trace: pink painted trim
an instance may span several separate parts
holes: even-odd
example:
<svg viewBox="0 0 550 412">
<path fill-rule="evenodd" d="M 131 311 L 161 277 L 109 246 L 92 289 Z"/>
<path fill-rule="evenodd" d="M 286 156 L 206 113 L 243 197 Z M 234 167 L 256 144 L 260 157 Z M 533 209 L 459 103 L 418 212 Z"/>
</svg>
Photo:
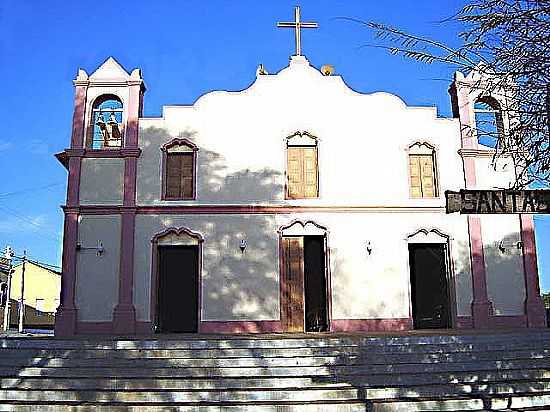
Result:
<svg viewBox="0 0 550 412">
<path fill-rule="evenodd" d="M 523 246 L 523 261 L 526 297 L 525 304 L 525 309 L 527 317 L 527 323 L 529 327 L 546 327 L 546 311 L 540 294 L 539 279 L 537 261 L 534 222 L 532 215 L 522 214 L 520 217 L 520 222 L 521 238 Z"/>
<path fill-rule="evenodd" d="M 281 322 L 277 320 L 265 320 L 263 321 L 201 321 L 199 324 L 199 332 L 202 333 L 275 333 L 282 332 Z"/>
<path fill-rule="evenodd" d="M 67 207 L 77 207 L 79 204 L 80 180 L 81 180 L 81 158 L 77 157 L 73 157 L 69 159 L 68 179 L 67 188 L 67 194 L 66 203 Z"/>
<path fill-rule="evenodd" d="M 468 215 L 468 225 L 470 248 L 471 267 L 472 275 L 473 299 L 472 305 L 473 323 L 475 328 L 488 328 L 490 325 L 490 317 L 492 313 L 492 305 L 488 298 L 487 289 L 486 276 L 481 225 L 481 221 L 479 217 Z"/>
<path fill-rule="evenodd" d="M 491 322 L 492 326 L 496 328 L 521 328 L 527 326 L 527 317 L 524 315 L 518 315 L 516 316 L 491 316 Z"/>
<path fill-rule="evenodd" d="M 199 258 L 198 267 L 198 300 L 197 305 L 198 327 L 198 331 L 201 331 L 202 303 L 202 280 L 203 276 L 202 272 L 203 264 L 203 249 L 204 237 L 199 233 L 183 227 L 181 228 L 170 227 L 154 235 L 151 240 L 152 247 L 151 248 L 151 281 L 150 304 L 150 315 L 154 325 L 158 325 L 157 312 L 158 299 L 157 294 L 159 279 L 158 243 L 159 239 L 167 235 L 172 234 L 178 235 L 185 234 L 198 240 L 198 254 Z"/>
<path fill-rule="evenodd" d="M 465 176 L 465 180 L 466 188 L 474 188 L 476 185 L 476 175 L 475 162 L 475 158 L 469 157 L 463 159 L 464 170 Z"/>
<path fill-rule="evenodd" d="M 336 332 L 379 331 L 396 331 L 413 330 L 413 323 L 412 318 L 390 318 L 388 319 L 333 319 L 331 331 Z"/>
<path fill-rule="evenodd" d="M 78 321 L 76 324 L 76 329 L 78 334 L 105 335 L 110 335 L 117 334 L 117 332 L 113 322 L 107 321 L 99 322 Z M 144 335 L 149 336 L 153 335 L 151 326 L 151 322 L 141 321 L 137 321 L 135 324 L 135 333 L 129 335 Z"/>
<path fill-rule="evenodd" d="M 133 298 L 134 258 L 134 244 L 135 222 L 135 212 L 127 211 L 121 215 L 121 235 L 120 258 L 119 280 L 118 303 L 114 310 L 113 315 L 114 330 L 118 333 L 127 333 L 131 334 L 135 333 L 135 309 L 133 303 Z"/>
<path fill-rule="evenodd" d="M 85 118 L 86 102 L 87 86 L 77 85 L 75 88 L 75 100 L 73 116 L 72 134 L 71 141 L 71 148 L 82 148 L 84 145 L 84 136 Z"/>
<path fill-rule="evenodd" d="M 196 190 L 197 186 L 198 164 L 197 160 L 199 148 L 191 141 L 185 138 L 174 138 L 161 147 L 161 200 L 167 201 L 190 200 L 196 200 L 197 195 Z M 167 162 L 168 150 L 173 147 L 181 145 L 186 146 L 192 149 L 193 163 L 192 167 L 193 171 L 193 178 L 192 197 L 166 197 L 167 189 Z"/>
<path fill-rule="evenodd" d="M 74 335 L 76 326 L 77 312 L 75 305 L 76 267 L 76 245 L 78 237 L 78 213 L 68 210 L 65 213 L 62 264 L 61 291 L 61 301 L 57 313 L 55 321 L 55 332 L 56 336 L 70 336 Z"/>
<path fill-rule="evenodd" d="M 471 316 L 457 316 L 456 323 L 456 328 L 459 329 L 472 329 L 474 328 L 473 324 L 473 320 Z"/>
<path fill-rule="evenodd" d="M 124 184 L 123 205 L 129 207 L 134 207 L 136 203 L 136 189 L 137 161 L 137 157 L 129 157 L 125 159 L 124 178 Z"/>
<path fill-rule="evenodd" d="M 138 145 L 139 112 L 142 105 L 142 82 L 137 82 L 139 83 L 129 86 L 129 96 L 127 108 L 127 121 L 126 136 L 125 147 L 133 148 L 138 147 Z"/>
<path fill-rule="evenodd" d="M 360 213 L 374 210 L 378 210 L 383 213 L 392 213 L 394 209 L 402 209 L 407 212 L 412 211 L 439 212 L 444 211 L 444 207 L 381 207 L 359 206 L 302 206 L 274 205 L 270 206 L 248 205 L 220 205 L 222 206 L 203 204 L 205 205 L 180 205 L 158 206 L 136 206 L 137 214 L 236 214 L 240 213 L 249 214 L 278 214 L 301 213 L 322 212 L 345 213 Z M 117 214 L 124 210 L 124 206 L 111 206 L 83 205 L 79 207 L 80 213 L 87 214 Z"/>
</svg>

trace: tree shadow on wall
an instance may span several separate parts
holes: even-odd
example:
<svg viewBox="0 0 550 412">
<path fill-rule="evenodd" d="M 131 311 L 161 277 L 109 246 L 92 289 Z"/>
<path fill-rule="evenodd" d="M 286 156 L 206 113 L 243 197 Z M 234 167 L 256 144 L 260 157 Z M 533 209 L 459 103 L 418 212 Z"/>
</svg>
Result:
<svg viewBox="0 0 550 412">
<path fill-rule="evenodd" d="M 179 216 L 175 214 L 161 216 L 162 229 L 170 227 L 184 227 L 204 235 L 202 283 L 203 317 L 207 320 L 222 320 L 226 319 L 243 320 L 251 319 L 266 320 L 275 320 L 279 319 L 278 240 L 276 221 L 274 215 L 252 214 L 232 214 L 225 213 Z M 247 169 L 230 172 L 224 157 L 216 152 L 200 146 L 194 131 L 186 131 L 179 134 L 177 138 L 186 139 L 199 147 L 197 157 L 197 203 L 246 203 L 271 201 L 282 193 L 282 172 L 270 169 L 252 170 Z M 146 204 L 160 202 L 162 159 L 160 148 L 174 138 L 166 129 L 148 128 L 140 132 L 140 144 L 143 148 L 142 159 L 138 166 L 138 187 L 143 188 L 138 200 Z M 177 201 L 173 202 L 163 202 L 163 205 L 184 205 L 196 202 Z M 243 239 L 247 244 L 245 251 L 241 251 L 240 246 Z"/>
<path fill-rule="evenodd" d="M 496 306 L 495 315 L 500 315 L 504 319 L 495 321 L 494 328 L 502 328 L 496 337 L 465 331 L 455 334 L 443 333 L 441 339 L 450 344 L 446 346 L 438 342 L 437 330 L 416 332 L 412 335 L 401 337 L 384 336 L 358 337 L 354 347 L 346 348 L 327 367 L 328 375 L 314 378 L 316 384 L 339 384 L 348 385 L 357 390 L 357 400 L 364 403 L 366 411 L 398 411 L 396 401 L 412 403 L 406 407 L 404 403 L 400 407 L 418 410 L 450 410 L 447 401 L 457 402 L 453 407 L 457 410 L 470 410 L 474 405 L 476 410 L 491 411 L 495 410 L 526 411 L 533 407 L 549 406 L 550 399 L 541 399 L 547 391 L 550 368 L 550 352 L 546 349 L 549 335 L 534 331 L 505 330 L 506 312 L 501 308 L 506 299 L 492 298 Z M 484 246 L 484 258 L 489 267 L 487 273 L 489 289 L 503 294 L 518 293 L 514 307 L 522 307 L 525 299 L 521 243 L 519 233 L 509 233 L 496 243 Z M 461 242 L 455 246 L 458 256 L 457 267 L 470 268 L 470 249 L 468 243 Z M 385 309 L 382 302 L 380 309 Z"/>
<path fill-rule="evenodd" d="M 196 178 L 197 201 L 203 203 L 219 202 L 234 203 L 253 203 L 283 200 L 284 175 L 281 171 L 265 168 L 258 170 L 243 169 L 239 170 L 233 170 L 228 167 L 227 160 L 221 154 L 202 146 L 197 139 L 197 132 L 188 130 L 181 132 L 176 136 L 169 133 L 166 129 L 153 127 L 140 130 L 140 146 L 143 152 L 138 162 L 138 203 L 151 204 L 156 204 L 160 201 L 162 186 L 162 154 L 161 147 L 175 138 L 186 139 L 198 146 Z M 248 156 L 253 157 L 255 153 L 249 153 Z"/>
</svg>

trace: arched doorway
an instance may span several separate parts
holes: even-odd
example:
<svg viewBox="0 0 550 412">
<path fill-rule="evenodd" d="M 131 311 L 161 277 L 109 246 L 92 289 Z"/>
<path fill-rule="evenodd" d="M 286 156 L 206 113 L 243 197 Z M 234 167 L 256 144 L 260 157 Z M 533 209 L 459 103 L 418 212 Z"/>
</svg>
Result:
<svg viewBox="0 0 550 412">
<path fill-rule="evenodd" d="M 200 279 L 202 248 L 203 239 L 201 235 L 184 228 L 178 229 L 172 228 L 164 231 L 153 238 L 154 270 L 152 306 L 154 310 L 155 331 L 165 333 L 194 333 L 198 332 L 200 309 Z"/>
<path fill-rule="evenodd" d="M 327 230 L 311 221 L 305 222 L 296 221 L 279 229 L 281 257 L 280 267 L 281 297 L 281 321 L 283 331 L 292 332 L 319 332 L 329 330 L 329 314 L 330 310 L 329 297 L 330 284 L 328 274 L 327 239 Z"/>
</svg>

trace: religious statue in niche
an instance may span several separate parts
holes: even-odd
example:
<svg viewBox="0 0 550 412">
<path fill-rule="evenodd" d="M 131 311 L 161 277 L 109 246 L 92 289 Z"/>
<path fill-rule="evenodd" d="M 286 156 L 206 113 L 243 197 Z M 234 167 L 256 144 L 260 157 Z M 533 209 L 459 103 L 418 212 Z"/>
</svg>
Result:
<svg viewBox="0 0 550 412">
<path fill-rule="evenodd" d="M 97 99 L 92 110 L 92 124 L 93 124 L 91 140 L 91 148 L 95 149 L 112 148 L 119 148 L 123 146 L 123 107 L 122 102 L 117 96 L 111 95 L 104 95 Z"/>
<path fill-rule="evenodd" d="M 98 127 L 101 134 L 103 147 L 122 147 L 122 140 L 121 123 L 117 121 L 115 113 L 111 112 L 106 123 L 101 112 L 100 114 L 99 112 L 96 124 Z"/>
</svg>

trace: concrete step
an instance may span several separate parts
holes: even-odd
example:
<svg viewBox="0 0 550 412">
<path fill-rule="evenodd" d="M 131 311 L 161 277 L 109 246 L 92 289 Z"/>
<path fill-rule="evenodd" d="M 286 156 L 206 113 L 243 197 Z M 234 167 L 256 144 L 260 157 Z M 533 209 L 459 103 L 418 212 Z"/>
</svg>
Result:
<svg viewBox="0 0 550 412">
<path fill-rule="evenodd" d="M 208 380 L 181 380 L 160 382 L 153 380 L 147 381 L 119 382 L 115 380 L 108 382 L 88 382 L 84 385 L 71 382 L 51 384 L 46 388 L 31 384 L 27 381 L 24 385 L 20 385 L 14 380 L 8 385 L 1 387 L 6 393 L 19 394 L 7 400 L 27 400 L 16 397 L 37 392 L 51 394 L 49 401 L 61 401 L 55 396 L 64 396 L 68 393 L 74 393 L 89 400 L 89 394 L 102 394 L 123 392 L 140 396 L 145 394 L 168 393 L 178 393 L 182 396 L 189 395 L 188 401 L 195 401 L 193 393 L 208 392 L 214 397 L 220 392 L 248 394 L 252 400 L 257 400 L 256 392 L 278 392 L 285 391 L 292 394 L 298 391 L 314 391 L 318 393 L 322 390 L 342 391 L 348 389 L 355 390 L 353 399 L 385 400 L 407 398 L 443 398 L 467 396 L 477 396 L 512 395 L 542 393 L 550 392 L 550 381 L 514 381 L 494 383 L 454 384 L 424 385 L 411 385 L 404 387 L 389 387 L 371 388 L 352 383 L 328 384 L 323 384 L 312 379 L 307 382 L 292 381 L 288 382 L 280 381 L 276 382 L 258 379 L 254 380 L 225 380 L 227 381 Z M 151 401 L 156 402 L 154 395 Z M 131 402 L 130 397 L 125 400 Z"/>
<path fill-rule="evenodd" d="M 249 354 L 245 357 L 181 358 L 174 357 L 164 358 L 128 357 L 130 358 L 104 356 L 99 358 L 85 357 L 25 356 L 13 356 L 0 352 L 0 367 L 11 366 L 82 367 L 174 367 L 178 366 L 197 367 L 274 366 L 312 366 L 362 364 L 367 365 L 413 363 L 417 364 L 426 363 L 459 363 L 478 361 L 503 360 L 540 359 L 549 358 L 550 350 L 545 349 L 537 350 L 523 350 L 509 351 L 441 353 L 423 354 L 410 353 L 404 354 L 375 354 L 365 351 L 349 353 L 336 352 L 332 355 L 284 356 L 265 356 L 265 353 Z"/>
<path fill-rule="evenodd" d="M 195 405 L 191 406 L 173 405 L 169 407 L 165 406 L 151 405 L 136 405 L 132 406 L 110 405 L 47 405 L 43 404 L 35 405 L 8 405 L 10 404 L 0 405 L 0 412 L 34 412 L 38 411 L 43 412 L 366 412 L 366 407 L 364 402 L 344 402 L 334 403 L 326 402 L 321 404 L 288 403 L 237 405 Z"/>
<path fill-rule="evenodd" d="M 404 364 L 359 365 L 293 366 L 277 366 L 261 365 L 261 359 L 258 365 L 247 367 L 236 366 L 232 367 L 192 367 L 182 366 L 155 368 L 142 366 L 113 368 L 109 367 L 53 367 L 37 365 L 31 366 L 22 366 L 0 367 L 0 377 L 24 377 L 41 376 L 64 377 L 126 377 L 145 378 L 153 376 L 160 377 L 209 377 L 216 376 L 239 377 L 304 376 L 331 376 L 354 375 L 394 374 L 417 373 L 431 373 L 473 371 L 483 371 L 517 369 L 521 370 L 530 369 L 550 369 L 550 358 L 543 359 L 483 361 L 456 363 Z"/>
<path fill-rule="evenodd" d="M 306 347 L 323 347 L 401 345 L 411 346 L 418 345 L 435 345 L 478 344 L 490 344 L 495 342 L 495 334 L 479 335 L 440 335 L 418 336 L 395 336 L 365 337 L 361 335 L 356 335 L 335 338 L 330 335 L 314 334 L 297 337 L 286 337 L 282 335 L 276 338 L 264 337 L 248 337 L 222 338 L 199 336 L 179 337 L 175 339 L 152 339 L 120 340 L 76 339 L 72 340 L 44 338 L 25 339 L 21 338 L 8 338 L 0 339 L 0 348 L 15 348 L 90 349 L 224 349 L 247 348 L 283 348 Z M 525 342 L 526 340 L 546 345 L 550 342 L 550 331 L 546 330 L 539 331 L 528 331 L 520 333 L 498 333 L 498 343 L 504 343 L 518 341 Z"/>
<path fill-rule="evenodd" d="M 78 379 L 39 376 L 31 378 L 20 377 L 0 379 L 0 389 L 64 389 L 87 390 L 174 390 L 197 389 L 233 389 L 270 387 L 271 388 L 289 388 L 345 386 L 378 388 L 395 387 L 405 387 L 435 385 L 468 385 L 472 387 L 476 385 L 507 384 L 514 384 L 524 382 L 531 382 L 543 384 L 550 380 L 550 370 L 512 370 L 507 371 L 465 372 L 441 373 L 437 374 L 425 373 L 393 375 L 384 374 L 378 375 L 361 375 L 276 377 L 260 378 L 232 377 L 192 378 L 164 377 L 130 378 L 82 377 Z"/>
<path fill-rule="evenodd" d="M 529 396 L 501 396 L 490 398 L 479 399 L 473 398 L 468 398 L 452 400 L 413 400 L 382 402 L 374 402 L 370 410 L 374 412 L 413 412 L 436 411 L 447 411 L 460 412 L 476 410 L 487 411 L 527 411 L 531 410 L 546 411 L 550 410 L 550 394 L 536 394 Z"/>
<path fill-rule="evenodd" d="M 550 395 L 542 385 L 539 390 L 518 384 L 517 386 L 503 386 L 495 385 L 483 388 L 469 388 L 461 386 L 443 386 L 373 389 L 336 387 L 330 388 L 273 389 L 269 388 L 227 391 L 223 390 L 163 391 L 84 391 L 62 390 L 4 390 L 0 392 L 0 402 L 34 402 L 71 403 L 92 402 L 98 404 L 104 403 L 149 404 L 192 404 L 204 402 L 213 403 L 223 402 L 227 403 L 270 402 L 276 401 L 291 402 L 311 402 L 368 400 L 372 402 L 385 402 L 421 403 L 425 399 L 453 400 L 458 399 L 498 399 L 515 400 L 516 407 L 540 406 L 531 402 L 535 398 L 550 403 Z M 514 407 L 514 402 L 510 405 L 500 402 L 495 408 Z"/>
</svg>

